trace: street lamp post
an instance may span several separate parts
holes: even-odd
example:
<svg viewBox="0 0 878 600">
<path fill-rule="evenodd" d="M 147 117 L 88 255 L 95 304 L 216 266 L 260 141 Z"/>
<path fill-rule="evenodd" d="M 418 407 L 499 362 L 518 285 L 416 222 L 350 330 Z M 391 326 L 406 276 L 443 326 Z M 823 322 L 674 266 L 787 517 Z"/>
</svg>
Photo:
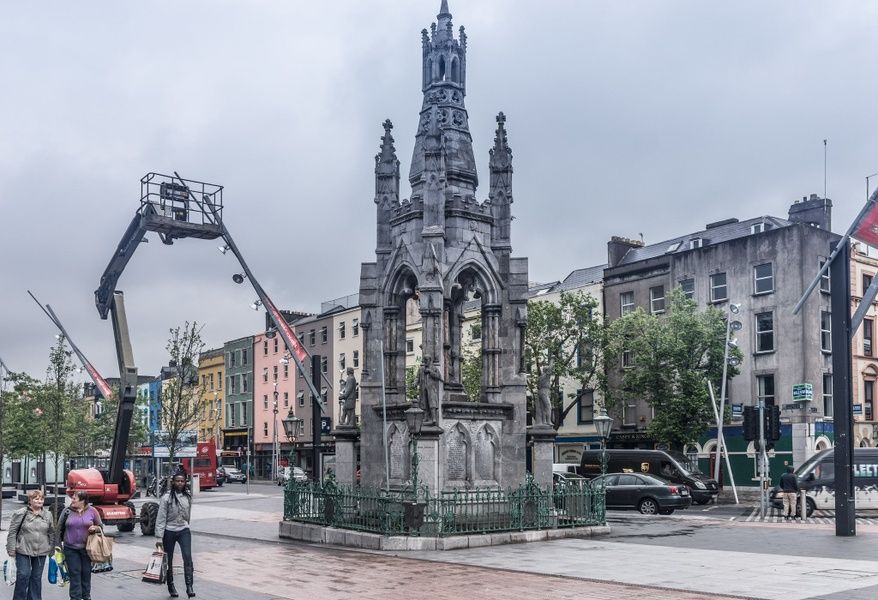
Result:
<svg viewBox="0 0 878 600">
<path fill-rule="evenodd" d="M 292 468 L 294 464 L 295 440 L 304 433 L 304 420 L 296 416 L 290 406 L 288 414 L 282 421 L 282 425 L 287 439 L 291 442 L 291 447 L 289 460 L 291 469 L 291 475 L 290 480 L 292 480 Z"/>
<path fill-rule="evenodd" d="M 278 401 L 278 397 L 277 382 L 274 383 L 273 400 L 273 428 L 272 451 L 272 465 L 271 472 L 273 481 L 277 481 L 278 476 L 277 469 L 279 459 L 277 427 Z"/>
<path fill-rule="evenodd" d="M 738 314 L 740 309 L 741 304 L 730 303 L 728 309 L 729 312 L 726 317 L 727 324 L 725 342 L 722 378 L 720 396 L 720 404 L 717 421 L 717 453 L 714 468 L 714 479 L 719 483 L 722 456 L 722 452 L 726 452 L 724 441 L 723 428 L 727 383 L 727 379 L 729 360 L 729 349 L 737 344 L 730 337 L 732 331 L 738 331 L 742 329 L 743 325 L 740 321 L 731 319 L 732 314 Z"/>
<path fill-rule="evenodd" d="M 595 428 L 598 435 L 601 439 L 601 475 L 605 475 L 607 472 L 607 443 L 613 423 L 613 419 L 607 415 L 605 411 L 602 411 L 602 413 L 593 419 Z"/>
</svg>

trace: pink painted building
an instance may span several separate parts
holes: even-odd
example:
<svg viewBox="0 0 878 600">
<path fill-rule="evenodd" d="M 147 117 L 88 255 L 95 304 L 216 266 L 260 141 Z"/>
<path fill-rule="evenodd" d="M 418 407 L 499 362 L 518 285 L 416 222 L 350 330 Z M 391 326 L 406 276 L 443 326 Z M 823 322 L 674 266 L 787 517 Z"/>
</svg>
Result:
<svg viewBox="0 0 878 600">
<path fill-rule="evenodd" d="M 281 450 L 280 463 L 285 464 L 289 446 L 284 433 L 282 421 L 286 416 L 294 399 L 295 363 L 284 364 L 280 361 L 284 356 L 284 343 L 280 336 L 276 334 L 271 340 L 261 333 L 254 336 L 253 358 L 254 356 L 253 416 L 256 478 L 272 478 L 272 448 L 275 424 L 277 429 L 277 440 Z M 277 391 L 277 414 L 275 415 L 275 391 Z"/>
</svg>

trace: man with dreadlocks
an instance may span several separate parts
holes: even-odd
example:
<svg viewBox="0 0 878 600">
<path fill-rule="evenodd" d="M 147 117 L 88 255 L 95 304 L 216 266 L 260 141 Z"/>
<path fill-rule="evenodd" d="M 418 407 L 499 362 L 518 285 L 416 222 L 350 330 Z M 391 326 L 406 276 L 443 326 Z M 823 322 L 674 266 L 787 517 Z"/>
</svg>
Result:
<svg viewBox="0 0 878 600">
<path fill-rule="evenodd" d="M 163 495 L 160 501 L 155 531 L 156 537 L 160 539 L 167 556 L 167 584 L 170 597 L 174 598 L 178 597 L 173 578 L 173 557 L 175 545 L 179 544 L 183 557 L 184 577 L 187 595 L 190 599 L 196 595 L 193 588 L 194 571 L 191 548 L 191 533 L 189 528 L 192 500 L 191 494 L 186 484 L 186 474 L 178 470 L 173 476 L 169 491 Z"/>
</svg>

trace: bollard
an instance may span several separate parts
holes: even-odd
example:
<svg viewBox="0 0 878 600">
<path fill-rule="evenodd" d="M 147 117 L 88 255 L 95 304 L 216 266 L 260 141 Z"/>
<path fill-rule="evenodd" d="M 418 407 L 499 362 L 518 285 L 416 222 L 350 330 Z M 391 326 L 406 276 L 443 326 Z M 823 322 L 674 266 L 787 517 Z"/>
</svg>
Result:
<svg viewBox="0 0 878 600">
<path fill-rule="evenodd" d="M 807 504 L 806 499 L 807 495 L 805 490 L 800 490 L 800 516 L 803 522 L 807 517 Z"/>
</svg>

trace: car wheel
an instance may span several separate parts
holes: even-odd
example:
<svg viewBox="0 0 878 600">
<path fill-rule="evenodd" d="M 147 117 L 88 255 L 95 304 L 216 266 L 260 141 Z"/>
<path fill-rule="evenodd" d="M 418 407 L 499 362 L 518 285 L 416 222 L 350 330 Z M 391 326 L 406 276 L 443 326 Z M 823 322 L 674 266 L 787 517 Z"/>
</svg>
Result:
<svg viewBox="0 0 878 600">
<path fill-rule="evenodd" d="M 644 498 L 640 500 L 638 505 L 638 509 L 641 514 L 655 514 L 659 511 L 659 506 L 655 500 L 651 498 Z"/>
<path fill-rule="evenodd" d="M 816 505 L 813 499 L 809 497 L 806 497 L 806 517 L 811 517 L 816 509 Z M 797 498 L 795 514 L 801 518 L 800 500 Z"/>
<path fill-rule="evenodd" d="M 118 531 L 123 532 L 130 532 L 134 530 L 136 521 L 133 517 L 131 521 L 117 524 Z M 123 504 L 131 509 L 131 514 L 136 516 L 136 511 L 133 503 L 129 501 Z"/>
</svg>

